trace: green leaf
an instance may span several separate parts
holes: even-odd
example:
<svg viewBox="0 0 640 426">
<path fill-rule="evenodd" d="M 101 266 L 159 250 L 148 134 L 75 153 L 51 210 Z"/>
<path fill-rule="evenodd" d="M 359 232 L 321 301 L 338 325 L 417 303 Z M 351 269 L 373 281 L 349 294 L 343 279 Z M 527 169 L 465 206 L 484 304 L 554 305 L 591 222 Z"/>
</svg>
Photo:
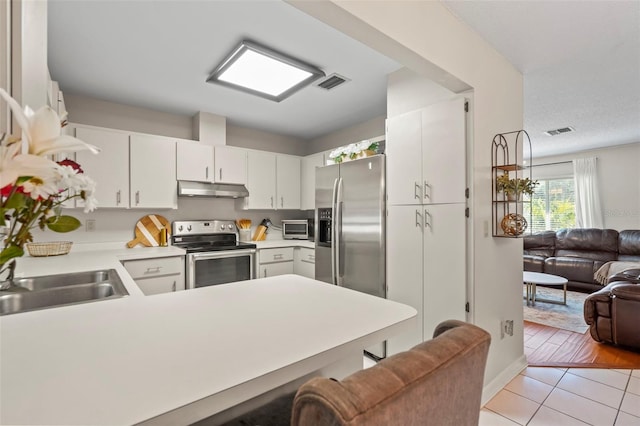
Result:
<svg viewBox="0 0 640 426">
<path fill-rule="evenodd" d="M 5 203 L 5 209 L 9 210 L 14 209 L 19 210 L 25 206 L 27 201 L 28 197 L 21 193 L 15 191 L 9 198 Z"/>
<path fill-rule="evenodd" d="M 60 216 L 54 216 L 46 220 L 46 224 L 49 229 L 55 232 L 63 233 L 73 231 L 77 229 L 81 226 L 81 222 L 77 219 L 71 216 L 62 215 Z"/>
<path fill-rule="evenodd" d="M 20 257 L 24 255 L 24 250 L 20 247 L 11 245 L 4 248 L 0 253 L 0 266 L 13 258 Z"/>
</svg>

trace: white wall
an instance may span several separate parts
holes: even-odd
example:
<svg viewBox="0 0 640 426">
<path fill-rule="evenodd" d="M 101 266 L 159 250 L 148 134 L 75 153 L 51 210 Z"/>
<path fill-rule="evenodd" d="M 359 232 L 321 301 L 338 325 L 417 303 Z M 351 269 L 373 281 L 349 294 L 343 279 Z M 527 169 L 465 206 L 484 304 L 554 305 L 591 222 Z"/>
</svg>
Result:
<svg viewBox="0 0 640 426">
<path fill-rule="evenodd" d="M 303 156 L 306 152 L 306 143 L 298 138 L 246 128 L 234 126 L 227 124 L 227 145 L 273 152 Z"/>
<path fill-rule="evenodd" d="M 290 0 L 291 4 L 424 75 L 450 89 L 460 87 L 457 92 L 473 87 L 474 93 L 474 110 L 471 136 L 473 140 L 471 161 L 473 176 L 471 213 L 473 231 L 473 276 L 475 299 L 472 308 L 475 323 L 491 333 L 492 340 L 485 378 L 485 400 L 512 378 L 525 364 L 523 349 L 522 272 L 522 239 L 491 238 L 483 233 L 483 224 L 491 222 L 491 171 L 490 144 L 495 134 L 523 128 L 523 86 L 522 75 L 487 43 L 467 26 L 458 20 L 440 2 L 390 1 L 368 2 L 339 1 L 323 2 L 310 2 Z M 500 338 L 500 323 L 501 319 L 514 319 L 515 330 L 514 337 Z"/>
<path fill-rule="evenodd" d="M 533 165 L 569 161 L 575 159 L 593 157 L 597 157 L 598 180 L 603 211 L 605 228 L 620 230 L 631 229 L 640 229 L 640 142 L 632 144 L 579 152 L 575 154 L 533 158 Z M 542 168 L 535 167 L 531 170 L 533 178 L 555 177 L 554 175 L 572 175 L 573 169 L 572 164 L 561 164 Z"/>
</svg>

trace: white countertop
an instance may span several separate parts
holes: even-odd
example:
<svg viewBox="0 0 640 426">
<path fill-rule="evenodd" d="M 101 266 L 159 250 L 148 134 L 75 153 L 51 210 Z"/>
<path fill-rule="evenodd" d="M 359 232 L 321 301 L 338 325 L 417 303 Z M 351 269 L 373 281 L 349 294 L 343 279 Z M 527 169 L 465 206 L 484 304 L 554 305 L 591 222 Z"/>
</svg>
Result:
<svg viewBox="0 0 640 426">
<path fill-rule="evenodd" d="M 266 241 L 253 241 L 257 246 L 258 249 L 276 248 L 289 247 L 298 247 L 315 248 L 315 244 L 313 241 L 305 240 L 268 240 Z"/>
<path fill-rule="evenodd" d="M 177 409 L 187 412 L 185 406 L 200 400 L 212 401 L 208 407 L 216 412 L 238 403 L 238 393 L 255 395 L 337 361 L 349 350 L 370 346 L 408 328 L 415 319 L 416 311 L 411 307 L 295 275 L 286 275 L 145 297 L 138 290 L 129 297 L 9 315 L 0 318 L 0 424 L 134 424 Z M 131 292 L 136 287 L 118 260 L 183 254 L 182 250 L 170 247 L 79 252 L 52 258 L 20 258 L 19 272 L 37 275 L 115 267 Z"/>
</svg>

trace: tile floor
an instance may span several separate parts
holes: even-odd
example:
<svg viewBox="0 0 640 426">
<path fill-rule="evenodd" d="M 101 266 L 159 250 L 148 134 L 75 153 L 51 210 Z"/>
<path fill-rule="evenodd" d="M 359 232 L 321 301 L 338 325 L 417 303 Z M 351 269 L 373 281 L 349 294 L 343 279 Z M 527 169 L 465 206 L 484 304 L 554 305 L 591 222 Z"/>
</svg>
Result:
<svg viewBox="0 0 640 426">
<path fill-rule="evenodd" d="M 515 378 L 484 406 L 480 414 L 479 426 L 561 426 L 584 425 L 607 426 L 640 426 L 640 370 L 630 370 L 528 367 Z"/>
</svg>

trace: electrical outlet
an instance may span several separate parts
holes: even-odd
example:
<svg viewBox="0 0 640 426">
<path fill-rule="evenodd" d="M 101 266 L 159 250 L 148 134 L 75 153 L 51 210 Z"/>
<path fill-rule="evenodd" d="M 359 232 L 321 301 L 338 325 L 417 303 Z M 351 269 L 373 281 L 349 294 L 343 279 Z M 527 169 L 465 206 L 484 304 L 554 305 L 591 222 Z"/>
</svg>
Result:
<svg viewBox="0 0 640 426">
<path fill-rule="evenodd" d="M 506 335 L 513 336 L 514 331 L 513 328 L 513 320 L 501 320 L 501 326 L 500 335 L 502 340 Z"/>
<path fill-rule="evenodd" d="M 93 219 L 87 219 L 85 223 L 86 230 L 87 232 L 91 232 L 95 231 L 95 225 L 96 227 L 95 220 Z"/>
</svg>

